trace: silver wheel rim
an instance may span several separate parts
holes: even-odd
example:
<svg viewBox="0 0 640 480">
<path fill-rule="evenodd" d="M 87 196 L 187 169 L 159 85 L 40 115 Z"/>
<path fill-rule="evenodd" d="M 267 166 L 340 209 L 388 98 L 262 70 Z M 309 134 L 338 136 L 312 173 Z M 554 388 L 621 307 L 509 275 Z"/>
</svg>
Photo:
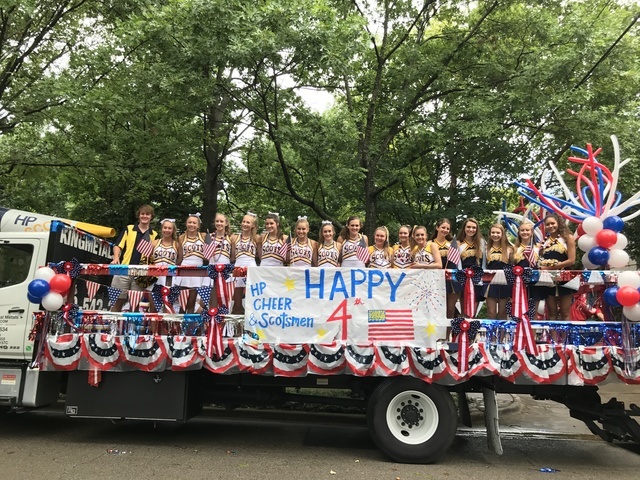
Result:
<svg viewBox="0 0 640 480">
<path fill-rule="evenodd" d="M 393 398 L 389 403 L 386 412 L 386 419 L 388 427 L 392 435 L 398 440 L 403 443 L 413 445 L 421 444 L 427 441 L 435 434 L 439 421 L 439 416 L 437 408 L 434 402 L 426 395 L 422 392 L 414 390 L 408 390 L 400 393 Z"/>
</svg>

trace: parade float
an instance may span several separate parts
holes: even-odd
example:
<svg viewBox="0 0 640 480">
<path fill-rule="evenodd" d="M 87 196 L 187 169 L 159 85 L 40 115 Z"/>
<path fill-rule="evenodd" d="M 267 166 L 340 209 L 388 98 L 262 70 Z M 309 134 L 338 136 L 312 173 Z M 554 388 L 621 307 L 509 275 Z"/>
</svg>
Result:
<svg viewBox="0 0 640 480">
<path fill-rule="evenodd" d="M 579 225 L 577 242 L 585 254 L 581 271 L 552 271 L 510 266 L 503 271 L 475 269 L 431 270 L 248 268 L 212 264 L 205 267 L 161 267 L 150 265 L 110 265 L 106 240 L 58 221 L 33 242 L 24 280 L 1 289 L 2 302 L 13 315 L 4 324 L 1 398 L 14 407 L 36 407 L 56 400 L 62 384 L 66 385 L 65 408 L 70 417 L 183 421 L 198 413 L 203 405 L 277 405 L 287 401 L 332 402 L 365 407 L 372 436 L 379 448 L 396 462 L 433 463 L 453 443 L 459 416 L 451 394 L 458 394 L 458 409 L 465 410 L 465 392 L 483 392 L 486 404 L 487 429 L 492 449 L 501 451 L 495 393 L 520 393 L 561 402 L 603 439 L 640 442 L 639 408 L 615 402 L 601 405 L 597 386 L 606 382 L 640 383 L 640 278 L 637 271 L 619 271 L 629 263 L 623 224 L 639 214 L 640 192 L 625 201 L 615 187 L 623 165 L 614 136 L 614 165 L 611 170 L 598 160 L 599 150 L 573 148 L 579 155 L 568 160 L 580 168 L 566 171 L 576 179 L 575 193 L 570 190 L 557 170 L 552 166 L 561 186 L 561 196 L 539 188 L 529 179 L 517 185 L 522 196 L 537 207 L 540 221 L 545 212 L 553 212 Z M 575 290 L 595 287 L 616 317 L 603 321 L 550 321 L 538 318 L 528 292 L 530 286 L 551 286 L 560 282 Z M 475 310 L 463 302 L 460 318 L 446 319 L 446 282 L 457 282 L 469 294 L 479 282 L 511 285 L 512 293 L 508 320 L 474 319 Z M 121 292 L 109 285 L 113 275 L 140 277 L 207 276 L 209 285 L 196 288 L 203 308 L 198 314 L 176 314 L 187 305 L 188 290 L 154 284 L 147 292 L 127 291 L 129 311 L 121 314 L 108 311 Z M 230 315 L 234 280 L 246 276 L 245 315 Z M 351 399 L 297 395 L 293 387 L 344 389 L 352 391 Z M 508 229 L 533 214 L 530 207 L 521 212 L 499 212 Z M 22 308 L 15 297 L 18 288 L 27 289 L 29 306 Z M 26 242 L 5 229 L 8 242 Z M 156 313 L 149 313 L 143 302 L 153 302 Z M 38 250 L 38 242 L 49 243 Z"/>
</svg>

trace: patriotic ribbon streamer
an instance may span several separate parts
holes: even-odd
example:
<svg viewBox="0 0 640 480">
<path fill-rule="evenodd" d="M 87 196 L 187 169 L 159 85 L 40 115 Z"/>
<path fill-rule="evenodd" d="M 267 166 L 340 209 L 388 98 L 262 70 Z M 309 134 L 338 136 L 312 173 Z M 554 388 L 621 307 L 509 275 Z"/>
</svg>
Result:
<svg viewBox="0 0 640 480">
<path fill-rule="evenodd" d="M 42 311 L 38 311 L 33 313 L 34 324 L 33 325 L 28 336 L 29 341 L 35 342 L 43 328 L 46 314 Z"/>
<path fill-rule="evenodd" d="M 216 289 L 217 305 L 222 306 L 229 307 L 231 300 L 227 287 L 227 281 L 231 276 L 234 270 L 234 264 L 216 264 L 214 265 L 209 265 L 207 270 L 209 277 L 213 279 L 216 283 Z"/>
<path fill-rule="evenodd" d="M 521 317 L 518 317 L 512 314 L 513 310 L 512 302 L 507 302 L 506 308 L 507 312 L 507 317 L 517 323 L 515 334 L 514 350 L 517 351 L 525 350 L 529 353 L 534 354 L 538 354 L 538 350 L 531 324 L 531 320 L 535 315 L 535 301 L 529 298 L 527 304 L 528 310 L 523 312 Z"/>
<path fill-rule="evenodd" d="M 470 349 L 470 341 L 476 337 L 481 325 L 479 320 L 471 320 L 461 317 L 457 317 L 451 320 L 452 332 L 458 343 L 458 373 L 462 374 L 467 371 L 469 367 L 468 360 Z"/>
<path fill-rule="evenodd" d="M 160 312 L 164 304 L 167 313 L 175 313 L 173 306 L 179 295 L 180 291 L 179 286 L 168 287 L 155 284 L 152 290 L 152 297 L 157 311 Z"/>
<path fill-rule="evenodd" d="M 519 266 L 515 266 L 508 264 L 503 268 L 507 282 L 513 285 L 512 293 L 513 311 L 513 317 L 522 318 L 526 313 L 528 305 L 528 300 L 527 291 L 525 283 L 530 283 L 532 278 L 531 269 Z"/>
<path fill-rule="evenodd" d="M 79 305 L 75 304 L 68 303 L 62 306 L 62 312 L 58 313 L 58 318 L 63 320 L 71 329 L 72 332 L 75 332 L 79 330 L 74 321 L 77 315 L 79 309 Z"/>
<path fill-rule="evenodd" d="M 478 284 L 482 281 L 483 269 L 475 264 L 474 266 L 461 270 L 457 270 L 455 273 L 455 279 L 460 283 L 464 282 L 463 305 L 463 311 L 464 315 L 471 318 L 475 317 L 475 293 L 474 284 Z"/>
<path fill-rule="evenodd" d="M 82 269 L 82 266 L 79 261 L 75 257 L 70 261 L 63 261 L 56 263 L 50 263 L 48 266 L 58 273 L 64 273 L 69 274 L 70 278 L 75 279 L 80 273 Z"/>
<path fill-rule="evenodd" d="M 224 351 L 222 329 L 223 315 L 228 314 L 228 310 L 225 306 L 216 307 L 201 312 L 201 317 L 204 323 L 208 323 L 209 326 L 207 331 L 206 352 L 207 357 L 212 358 L 214 354 L 219 358 L 223 355 Z"/>
</svg>

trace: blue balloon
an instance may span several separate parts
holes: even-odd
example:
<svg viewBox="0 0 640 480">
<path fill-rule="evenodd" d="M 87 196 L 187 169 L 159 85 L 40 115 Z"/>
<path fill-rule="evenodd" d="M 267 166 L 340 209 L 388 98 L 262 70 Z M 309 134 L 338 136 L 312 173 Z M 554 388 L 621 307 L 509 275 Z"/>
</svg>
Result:
<svg viewBox="0 0 640 480">
<path fill-rule="evenodd" d="M 606 289 L 603 294 L 603 298 L 606 303 L 607 304 L 613 307 L 617 307 L 621 305 L 617 300 L 616 296 L 620 286 L 615 285 Z"/>
<path fill-rule="evenodd" d="M 603 222 L 603 228 L 612 230 L 617 233 L 622 231 L 624 227 L 624 221 L 618 216 L 612 216 L 604 219 Z"/>
<path fill-rule="evenodd" d="M 28 292 L 27 293 L 27 297 L 30 303 L 39 304 L 41 300 L 41 298 L 37 298 L 33 296 Z"/>
<path fill-rule="evenodd" d="M 34 299 L 37 298 L 39 304 L 39 300 L 49 293 L 50 289 L 50 285 L 46 280 L 40 279 L 34 279 L 29 283 L 28 288 L 28 292 Z"/>
<path fill-rule="evenodd" d="M 594 247 L 588 252 L 588 257 L 589 261 L 596 265 L 605 265 L 609 260 L 610 255 L 608 249 L 600 247 Z"/>
</svg>

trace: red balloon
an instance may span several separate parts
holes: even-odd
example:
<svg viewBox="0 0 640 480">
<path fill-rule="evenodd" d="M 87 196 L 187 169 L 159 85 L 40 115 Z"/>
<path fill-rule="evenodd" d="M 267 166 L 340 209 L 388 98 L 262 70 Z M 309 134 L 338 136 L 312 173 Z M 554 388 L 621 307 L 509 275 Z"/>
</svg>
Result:
<svg viewBox="0 0 640 480">
<path fill-rule="evenodd" d="M 585 234 L 586 232 L 584 230 L 581 223 L 580 225 L 579 223 L 577 230 L 578 237 L 579 236 L 581 236 Z"/>
<path fill-rule="evenodd" d="M 71 285 L 71 279 L 68 275 L 64 274 L 56 274 L 51 278 L 49 282 L 51 291 L 61 294 L 65 294 L 69 289 Z"/>
<path fill-rule="evenodd" d="M 607 249 L 613 247 L 617 241 L 617 234 L 615 231 L 608 229 L 602 229 L 596 234 L 595 238 L 598 245 L 599 246 Z"/>
<path fill-rule="evenodd" d="M 616 300 L 623 306 L 632 306 L 638 303 L 640 299 L 640 292 L 636 288 L 629 286 L 624 286 L 619 288 L 616 294 Z"/>
</svg>

